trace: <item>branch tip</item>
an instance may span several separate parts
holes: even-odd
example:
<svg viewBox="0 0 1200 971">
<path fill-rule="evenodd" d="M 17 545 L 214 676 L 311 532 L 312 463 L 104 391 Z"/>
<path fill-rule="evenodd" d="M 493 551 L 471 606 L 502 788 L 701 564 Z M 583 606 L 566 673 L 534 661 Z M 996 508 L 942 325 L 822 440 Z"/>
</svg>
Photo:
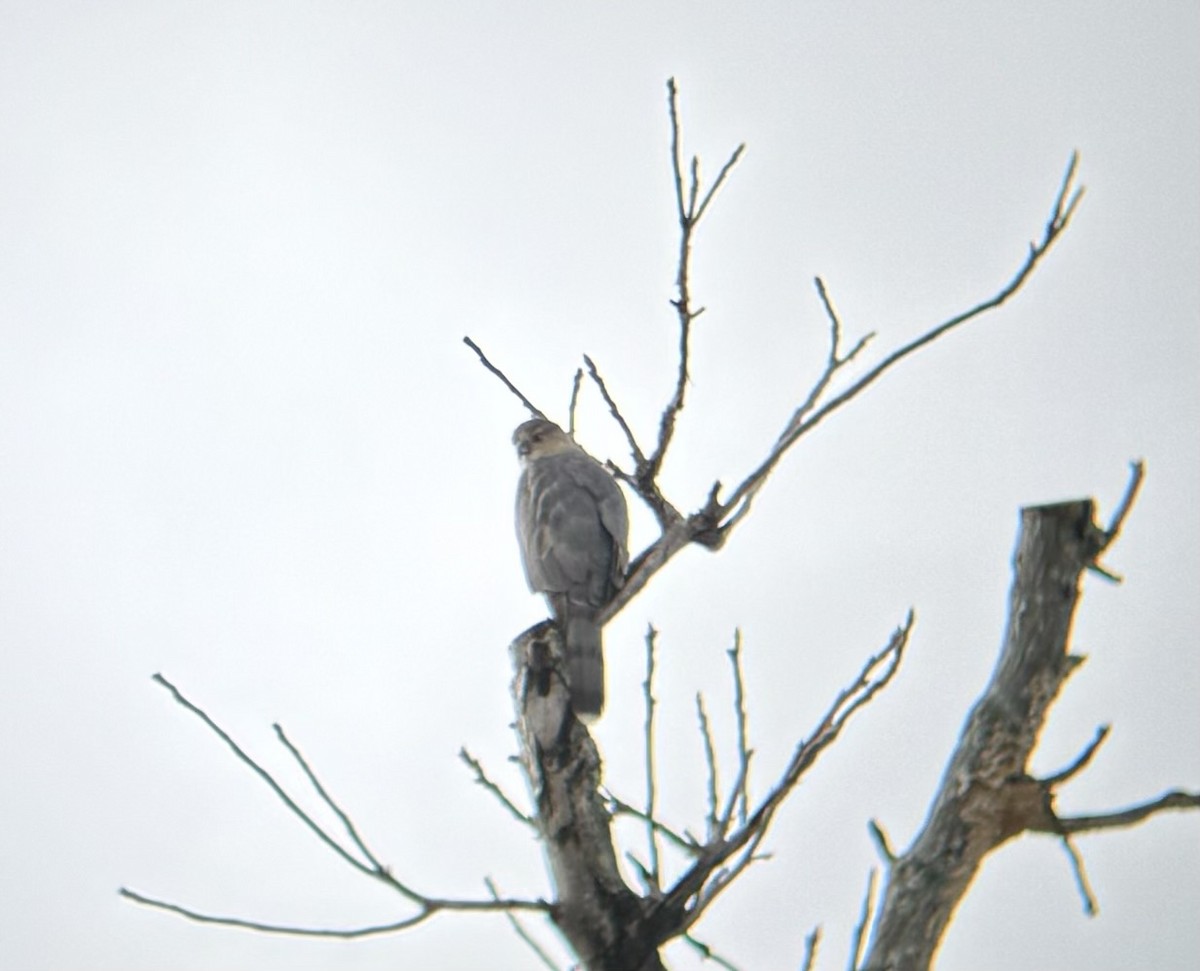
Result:
<svg viewBox="0 0 1200 971">
<path fill-rule="evenodd" d="M 1052 788 L 1071 779 L 1088 765 L 1100 747 L 1106 740 L 1111 730 L 1111 725 L 1106 724 L 1099 727 L 1091 741 L 1074 761 L 1063 769 L 1042 781 L 1043 787 Z"/>
<path fill-rule="evenodd" d="M 463 342 L 476 353 L 484 367 L 501 380 L 508 389 L 512 393 L 518 398 L 530 413 L 532 418 L 546 418 L 545 414 L 532 403 L 499 368 L 490 361 L 479 346 L 468 336 L 463 336 Z"/>
<path fill-rule="evenodd" d="M 896 862 L 897 856 L 892 848 L 890 840 L 882 826 L 877 820 L 873 819 L 868 822 L 869 832 L 883 861 L 890 866 Z"/>
</svg>

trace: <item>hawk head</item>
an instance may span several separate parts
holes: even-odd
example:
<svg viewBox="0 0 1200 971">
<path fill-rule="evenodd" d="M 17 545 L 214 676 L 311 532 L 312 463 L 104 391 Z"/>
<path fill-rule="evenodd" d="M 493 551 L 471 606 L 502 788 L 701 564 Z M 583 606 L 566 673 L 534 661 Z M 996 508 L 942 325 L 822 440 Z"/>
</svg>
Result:
<svg viewBox="0 0 1200 971">
<path fill-rule="evenodd" d="M 516 447 L 518 455 L 524 462 L 574 449 L 578 447 L 558 425 L 543 418 L 534 418 L 523 423 L 513 432 L 513 442 Z"/>
</svg>

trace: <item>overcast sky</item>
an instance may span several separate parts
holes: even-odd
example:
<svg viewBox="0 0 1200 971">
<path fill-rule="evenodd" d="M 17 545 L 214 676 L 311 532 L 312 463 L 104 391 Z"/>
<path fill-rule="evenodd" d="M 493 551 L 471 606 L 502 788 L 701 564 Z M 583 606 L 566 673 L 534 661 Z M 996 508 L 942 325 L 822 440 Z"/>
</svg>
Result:
<svg viewBox="0 0 1200 971">
<path fill-rule="evenodd" d="M 749 149 L 698 237 L 692 284 L 707 312 L 697 326 L 690 399 L 663 481 L 677 506 L 695 509 L 715 478 L 732 483 L 759 460 L 820 369 L 826 326 L 810 281 L 822 274 L 852 336 L 878 331 L 866 362 L 1002 287 L 1041 228 L 1072 149 L 1088 191 L 1075 223 L 1017 300 L 923 352 L 807 439 L 778 472 L 724 552 L 685 551 L 607 630 L 608 710 L 596 730 L 611 787 L 640 800 L 642 632 L 659 628 L 663 815 L 680 828 L 702 822 L 705 776 L 692 699 L 704 691 L 728 768 L 733 739 L 725 649 L 742 628 L 758 794 L 828 703 L 912 605 L 919 621 L 899 680 L 850 726 L 780 815 L 763 862 L 717 904 L 695 933 L 741 968 L 796 968 L 810 927 L 826 932 L 818 968 L 842 968 L 874 852 L 866 822 L 876 818 L 902 849 L 918 829 L 965 714 L 989 675 L 1001 637 L 1019 506 L 1093 495 L 1108 517 L 1138 456 L 1148 463 L 1145 490 L 1108 562 L 1125 585 L 1087 578 L 1073 649 L 1089 656 L 1053 710 L 1034 767 L 1047 774 L 1069 762 L 1104 722 L 1115 729 L 1091 768 L 1061 792 L 1064 813 L 1109 811 L 1200 780 L 1200 369 L 1200 9 L 1193 2 L 838 3 L 0 2 L 0 556 L 0 965 L 15 970 L 536 968 L 536 958 L 498 916 L 443 916 L 407 934 L 355 943 L 294 940 L 197 925 L 118 899 L 120 885 L 212 912 L 274 922 L 347 927 L 401 918 L 405 905 L 334 858 L 149 677 L 161 670 L 313 804 L 269 729 L 281 721 L 398 876 L 431 895 L 480 897 L 486 875 L 513 896 L 551 893 L 538 845 L 474 783 L 455 755 L 465 744 L 517 798 L 507 643 L 545 611 L 524 585 L 511 525 L 517 465 L 508 438 L 524 411 L 459 341 L 469 333 L 545 411 L 562 418 L 581 353 L 593 355 L 641 436 L 650 436 L 674 378 L 674 236 L 664 81 L 679 78 L 686 142 L 711 175 L 740 141 Z M 1086 919 L 1061 846 L 1025 837 L 990 858 L 944 942 L 941 970 L 1193 968 L 1200 945 L 1200 815 L 1080 839 L 1101 911 Z M 600 458 L 628 458 L 595 392 L 585 391 L 578 437 Z M 634 510 L 635 548 L 652 539 L 649 516 Z M 564 967 L 569 959 L 549 928 L 532 926 Z M 674 947 L 671 967 L 699 968 L 695 952 Z M 640 832 L 620 828 L 626 849 L 642 852 Z"/>
</svg>

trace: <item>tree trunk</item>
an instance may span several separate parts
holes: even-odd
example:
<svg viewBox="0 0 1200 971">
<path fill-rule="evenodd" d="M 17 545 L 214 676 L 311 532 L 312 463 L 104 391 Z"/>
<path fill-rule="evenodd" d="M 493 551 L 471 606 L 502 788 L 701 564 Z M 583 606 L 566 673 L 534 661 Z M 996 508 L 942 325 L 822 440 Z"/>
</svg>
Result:
<svg viewBox="0 0 1200 971">
<path fill-rule="evenodd" d="M 1026 829 L 1055 833 L 1052 782 L 1032 778 L 1026 769 L 1049 708 L 1069 675 L 1084 659 L 1067 652 L 1073 618 L 1079 599 L 1081 578 L 1111 537 L 1093 522 L 1093 501 L 1082 500 L 1023 509 L 1003 648 L 989 683 L 968 717 L 926 823 L 909 850 L 894 860 L 876 927 L 863 968 L 867 971 L 922 971 L 929 968 L 955 910 L 987 854 Z"/>
<path fill-rule="evenodd" d="M 536 818 L 556 891 L 551 916 L 588 971 L 666 971 L 658 955 L 659 929 L 665 915 L 625 885 L 619 873 L 610 828 L 610 816 L 599 795 L 601 763 L 594 741 L 572 711 L 561 671 L 562 646 L 558 629 L 544 623 L 519 636 L 510 647 L 516 674 L 513 685 L 522 763 L 537 809 Z"/>
</svg>

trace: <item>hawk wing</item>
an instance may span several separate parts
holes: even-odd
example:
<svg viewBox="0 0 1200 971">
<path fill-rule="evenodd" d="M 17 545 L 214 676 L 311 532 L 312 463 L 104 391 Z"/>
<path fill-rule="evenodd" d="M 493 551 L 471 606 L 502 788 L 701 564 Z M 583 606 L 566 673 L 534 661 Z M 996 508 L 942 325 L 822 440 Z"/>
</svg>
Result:
<svg viewBox="0 0 1200 971">
<path fill-rule="evenodd" d="M 516 518 L 524 568 L 531 589 L 545 594 L 563 634 L 566 677 L 575 713 L 584 719 L 600 715 L 604 701 L 604 679 L 601 629 L 595 616 L 622 583 L 627 559 L 627 510 L 618 485 L 594 459 L 573 448 L 529 460 L 518 484 Z"/>
<path fill-rule="evenodd" d="M 580 450 L 550 455 L 529 463 L 521 477 L 517 499 L 517 524 L 527 579 L 532 590 L 549 594 L 566 594 L 570 602 L 599 608 L 610 599 L 621 584 L 627 560 L 628 513 L 618 485 L 600 465 Z"/>
</svg>

